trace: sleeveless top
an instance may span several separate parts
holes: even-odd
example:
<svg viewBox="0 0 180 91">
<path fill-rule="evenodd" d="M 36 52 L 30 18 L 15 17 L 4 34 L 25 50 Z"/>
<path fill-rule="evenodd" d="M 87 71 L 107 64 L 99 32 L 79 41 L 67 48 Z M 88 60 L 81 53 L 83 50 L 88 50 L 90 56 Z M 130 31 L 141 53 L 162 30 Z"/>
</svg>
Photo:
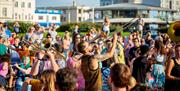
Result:
<svg viewBox="0 0 180 91">
<path fill-rule="evenodd" d="M 103 32 L 110 32 L 110 29 L 108 24 L 107 26 L 104 22 L 103 27 Z"/>
<path fill-rule="evenodd" d="M 170 80 L 166 79 L 165 87 L 165 91 L 180 91 L 180 80 Z M 177 63 L 175 58 L 173 58 L 174 64 L 174 66 L 171 71 L 171 75 L 176 77 L 180 77 L 180 64 Z"/>
<path fill-rule="evenodd" d="M 85 91 L 101 91 L 102 87 L 102 78 L 101 71 L 98 65 L 98 68 L 95 70 L 94 70 L 89 67 L 90 65 L 90 63 L 91 59 L 90 61 L 91 56 L 90 55 L 86 55 L 82 57 L 81 70 L 83 74 L 85 81 Z"/>
</svg>

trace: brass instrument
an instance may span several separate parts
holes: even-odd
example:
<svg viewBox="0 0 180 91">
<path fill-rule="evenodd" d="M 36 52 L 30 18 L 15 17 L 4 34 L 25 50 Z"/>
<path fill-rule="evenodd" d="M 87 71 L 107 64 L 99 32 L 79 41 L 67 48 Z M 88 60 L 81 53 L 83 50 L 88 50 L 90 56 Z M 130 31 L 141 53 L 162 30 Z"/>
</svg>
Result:
<svg viewBox="0 0 180 91">
<path fill-rule="evenodd" d="M 66 59 L 65 56 L 61 53 L 61 49 L 58 47 L 57 49 L 57 45 L 58 46 L 60 45 L 53 44 L 53 45 L 49 42 L 50 43 L 46 43 L 44 46 L 46 51 L 50 51 L 54 53 L 55 54 L 55 58 L 61 58 L 61 57 L 65 60 Z M 56 45 L 56 46 L 55 47 L 55 45 Z"/>
<path fill-rule="evenodd" d="M 47 42 L 45 43 L 43 48 L 39 46 L 37 46 L 39 45 L 35 43 L 35 44 L 29 42 L 29 41 L 24 40 L 21 42 L 23 42 L 32 47 L 34 49 L 32 51 L 38 52 L 42 50 L 49 51 L 51 51 L 54 55 L 55 53 L 55 58 L 63 58 L 65 61 L 65 59 L 64 55 L 60 52 L 61 51 L 56 48 L 55 48 L 54 44 L 53 46 L 50 42 Z"/>
<path fill-rule="evenodd" d="M 172 23 L 169 28 L 167 34 L 168 32 L 168 34 L 172 41 L 179 42 L 180 40 L 180 21 L 175 21 L 177 22 Z"/>
</svg>

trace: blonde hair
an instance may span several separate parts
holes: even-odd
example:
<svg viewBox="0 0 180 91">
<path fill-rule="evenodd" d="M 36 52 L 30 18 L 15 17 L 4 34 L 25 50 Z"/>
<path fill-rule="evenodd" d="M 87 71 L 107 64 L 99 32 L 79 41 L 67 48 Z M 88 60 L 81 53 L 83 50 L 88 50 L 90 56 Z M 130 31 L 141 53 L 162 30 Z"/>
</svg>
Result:
<svg viewBox="0 0 180 91">
<path fill-rule="evenodd" d="M 134 77 L 131 77 L 129 82 L 129 86 L 132 88 L 136 86 L 136 81 Z"/>
<path fill-rule="evenodd" d="M 40 79 L 42 83 L 43 86 L 42 87 L 41 91 L 55 91 L 55 86 L 56 76 L 54 71 L 52 70 L 46 70 L 42 72 Z"/>
</svg>

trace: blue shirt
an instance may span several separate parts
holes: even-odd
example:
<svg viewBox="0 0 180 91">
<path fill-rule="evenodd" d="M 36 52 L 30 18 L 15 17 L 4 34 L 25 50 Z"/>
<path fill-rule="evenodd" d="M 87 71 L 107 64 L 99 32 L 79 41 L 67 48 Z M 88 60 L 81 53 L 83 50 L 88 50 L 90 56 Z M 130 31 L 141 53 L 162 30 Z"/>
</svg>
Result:
<svg viewBox="0 0 180 91">
<path fill-rule="evenodd" d="M 6 36 L 8 38 L 10 38 L 12 35 L 10 30 L 8 29 L 5 30 Z"/>
</svg>

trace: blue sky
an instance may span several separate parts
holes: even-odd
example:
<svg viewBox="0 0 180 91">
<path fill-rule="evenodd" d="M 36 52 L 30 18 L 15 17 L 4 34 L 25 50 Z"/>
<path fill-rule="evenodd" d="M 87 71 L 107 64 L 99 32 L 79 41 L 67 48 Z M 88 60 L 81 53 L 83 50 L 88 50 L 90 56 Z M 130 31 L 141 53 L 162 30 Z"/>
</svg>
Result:
<svg viewBox="0 0 180 91">
<path fill-rule="evenodd" d="M 68 6 L 72 5 L 73 0 L 36 0 L 36 5 L 37 7 L 52 6 Z M 100 0 L 77 0 L 77 5 L 83 5 L 87 6 L 94 7 L 99 5 Z"/>
</svg>

